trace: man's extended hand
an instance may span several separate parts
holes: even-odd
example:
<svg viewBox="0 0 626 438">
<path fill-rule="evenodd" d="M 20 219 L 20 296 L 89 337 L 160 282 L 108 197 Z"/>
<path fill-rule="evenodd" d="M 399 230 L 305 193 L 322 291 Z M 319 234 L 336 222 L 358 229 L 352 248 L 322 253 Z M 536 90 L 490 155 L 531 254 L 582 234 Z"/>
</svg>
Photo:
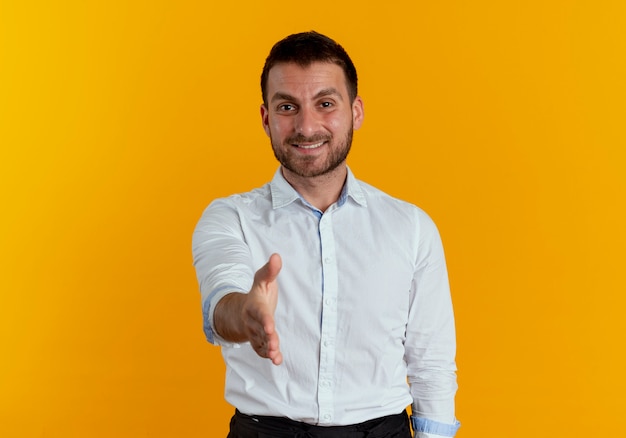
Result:
<svg viewBox="0 0 626 438">
<path fill-rule="evenodd" d="M 250 342 L 251 346 L 259 356 L 270 359 L 276 366 L 282 363 L 282 354 L 279 347 L 279 338 L 275 328 L 274 315 L 278 298 L 278 288 L 276 279 L 282 267 L 282 260 L 278 254 L 272 254 L 267 263 L 256 272 L 253 284 L 249 293 L 231 293 L 225 296 L 217 303 L 214 314 L 214 323 L 217 333 L 226 340 L 232 342 Z"/>
<path fill-rule="evenodd" d="M 276 365 L 282 364 L 282 354 L 279 347 L 279 338 L 275 326 L 274 315 L 278 298 L 278 288 L 276 279 L 282 267 L 282 260 L 278 254 L 272 254 L 267 263 L 256 272 L 253 285 L 242 306 L 241 315 L 244 332 L 252 347 L 259 356 L 269 358 Z"/>
</svg>

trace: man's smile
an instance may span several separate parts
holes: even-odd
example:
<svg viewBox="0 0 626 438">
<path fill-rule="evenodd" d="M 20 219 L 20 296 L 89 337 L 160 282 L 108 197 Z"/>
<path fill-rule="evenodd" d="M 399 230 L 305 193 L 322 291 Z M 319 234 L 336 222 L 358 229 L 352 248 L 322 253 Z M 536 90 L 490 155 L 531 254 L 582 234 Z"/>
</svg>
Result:
<svg viewBox="0 0 626 438">
<path fill-rule="evenodd" d="M 315 149 L 321 146 L 326 142 L 324 141 L 320 141 L 320 142 L 312 144 L 294 144 L 292 145 L 303 149 Z"/>
</svg>

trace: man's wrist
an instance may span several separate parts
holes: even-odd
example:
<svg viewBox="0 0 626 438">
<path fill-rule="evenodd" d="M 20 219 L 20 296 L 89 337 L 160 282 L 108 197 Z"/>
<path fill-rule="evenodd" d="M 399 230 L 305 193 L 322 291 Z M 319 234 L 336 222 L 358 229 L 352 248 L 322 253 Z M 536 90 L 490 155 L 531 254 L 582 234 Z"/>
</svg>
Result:
<svg viewBox="0 0 626 438">
<path fill-rule="evenodd" d="M 231 292 L 220 299 L 216 305 L 213 315 L 214 323 L 216 334 L 226 341 L 236 343 L 242 343 L 248 340 L 243 328 L 241 314 L 244 302 L 247 294 L 239 292 Z"/>
</svg>

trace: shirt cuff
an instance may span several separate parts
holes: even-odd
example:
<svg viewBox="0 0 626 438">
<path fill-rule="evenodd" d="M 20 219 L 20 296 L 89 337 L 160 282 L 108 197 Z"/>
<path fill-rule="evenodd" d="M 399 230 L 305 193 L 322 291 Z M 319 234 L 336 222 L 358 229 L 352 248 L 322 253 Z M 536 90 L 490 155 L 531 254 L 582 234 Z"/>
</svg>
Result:
<svg viewBox="0 0 626 438">
<path fill-rule="evenodd" d="M 413 428 L 416 434 L 415 437 L 418 438 L 452 437 L 455 435 L 461 424 L 457 421 L 452 424 L 438 422 L 420 417 L 411 416 L 411 420 Z"/>
<path fill-rule="evenodd" d="M 229 294 L 234 292 L 247 293 L 242 289 L 235 286 L 222 286 L 212 291 L 204 301 L 203 306 L 203 320 L 204 322 L 203 327 L 207 341 L 212 344 L 227 347 L 233 347 L 238 348 L 240 344 L 227 341 L 220 336 L 214 329 L 214 321 L 213 317 L 214 307 L 220 299 Z"/>
</svg>

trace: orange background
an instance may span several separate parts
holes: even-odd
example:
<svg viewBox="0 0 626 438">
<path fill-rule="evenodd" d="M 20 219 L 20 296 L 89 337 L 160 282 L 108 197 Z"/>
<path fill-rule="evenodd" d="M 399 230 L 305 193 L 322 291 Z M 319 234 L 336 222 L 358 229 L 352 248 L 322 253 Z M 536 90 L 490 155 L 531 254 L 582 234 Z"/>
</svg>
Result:
<svg viewBox="0 0 626 438">
<path fill-rule="evenodd" d="M 0 437 L 224 437 L 232 410 L 223 400 L 223 366 L 219 350 L 204 342 L 198 289 L 191 262 L 190 237 L 201 212 L 212 198 L 251 189 L 269 180 L 277 166 L 259 120 L 259 74 L 272 43 L 292 32 L 315 29 L 343 43 L 358 67 L 367 117 L 356 137 L 349 163 L 358 177 L 424 208 L 438 223 L 446 248 L 457 317 L 459 382 L 456 411 L 463 424 L 458 437 L 542 437 L 619 435 L 625 389 L 624 335 L 626 331 L 624 267 L 626 162 L 626 9 L 624 1 L 390 1 L 369 7 L 363 1 L 305 3 L 124 1 L 96 2 L 72 1 L 48 2 L 0 0 L 0 354 Z"/>
</svg>

